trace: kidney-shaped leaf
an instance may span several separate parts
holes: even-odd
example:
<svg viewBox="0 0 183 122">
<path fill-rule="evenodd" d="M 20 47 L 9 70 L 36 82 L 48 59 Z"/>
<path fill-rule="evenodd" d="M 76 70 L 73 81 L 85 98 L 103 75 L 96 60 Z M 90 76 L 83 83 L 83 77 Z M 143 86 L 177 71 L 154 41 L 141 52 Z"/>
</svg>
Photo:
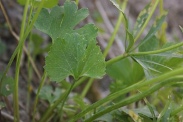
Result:
<svg viewBox="0 0 183 122">
<path fill-rule="evenodd" d="M 74 77 L 74 79 L 78 79 L 81 76 L 86 76 L 94 78 L 101 78 L 105 73 L 105 60 L 101 52 L 100 48 L 96 45 L 96 41 L 95 40 L 91 41 L 86 40 L 80 35 L 76 33 L 72 33 L 74 34 L 68 34 L 62 39 L 59 38 L 54 42 L 48 55 L 46 58 L 46 64 L 45 68 L 52 81 L 61 81 L 70 75 Z"/>
<path fill-rule="evenodd" d="M 35 27 L 39 30 L 47 34 L 54 40 L 55 40 L 58 38 L 63 38 L 66 34 L 67 33 L 72 33 L 76 32 L 82 35 L 86 38 L 90 40 L 92 37 L 92 39 L 96 37 L 97 35 L 97 28 L 92 24 L 88 24 L 81 28 L 76 30 L 73 30 L 78 23 L 82 20 L 88 16 L 88 11 L 87 9 L 83 9 L 77 10 L 78 9 L 76 4 L 73 2 L 65 2 L 64 6 L 56 6 L 50 10 L 44 9 L 41 11 L 39 16 L 35 24 Z"/>
</svg>

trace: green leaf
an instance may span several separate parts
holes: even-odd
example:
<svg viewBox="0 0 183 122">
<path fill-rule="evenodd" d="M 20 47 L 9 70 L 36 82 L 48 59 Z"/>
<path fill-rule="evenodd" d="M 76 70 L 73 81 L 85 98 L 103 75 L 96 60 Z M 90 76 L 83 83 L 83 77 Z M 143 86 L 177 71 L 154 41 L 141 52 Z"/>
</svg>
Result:
<svg viewBox="0 0 183 122">
<path fill-rule="evenodd" d="M 178 66 L 179 66 L 182 61 L 183 63 L 182 57 L 183 59 L 183 55 L 179 53 L 179 51 L 175 49 L 175 50 L 168 51 L 163 53 L 149 55 L 139 56 L 135 56 L 131 58 L 133 58 L 143 67 L 146 77 L 150 79 L 151 78 L 155 77 L 160 74 L 172 70 Z M 169 46 L 173 44 L 168 43 L 162 46 L 160 46 L 160 41 L 154 36 L 145 42 L 139 47 L 139 51 L 141 52 L 152 51 L 159 49 L 161 49 Z"/>
<path fill-rule="evenodd" d="M 62 92 L 61 93 L 61 89 L 57 88 L 54 90 L 53 89 L 50 85 L 46 85 L 45 87 L 44 85 L 40 92 L 39 97 L 44 100 L 46 100 L 51 104 L 55 102 L 60 96 Z"/>
<path fill-rule="evenodd" d="M 138 46 L 140 46 L 151 38 L 152 38 L 162 25 L 166 17 L 167 13 L 166 11 L 165 13 L 160 16 L 155 22 L 150 29 L 148 33 Z"/>
<path fill-rule="evenodd" d="M 113 64 L 108 66 L 106 71 L 109 76 L 113 78 L 117 82 L 113 82 L 110 86 L 110 90 L 113 92 L 117 91 L 133 84 L 141 80 L 142 80 L 142 79 L 144 75 L 142 67 L 137 63 L 132 61 L 127 58 L 125 59 L 124 59 Z"/>
<path fill-rule="evenodd" d="M 78 78 L 82 76 L 86 76 L 94 78 L 101 78 L 105 73 L 105 60 L 101 52 L 100 48 L 96 45 L 96 41 L 94 40 L 86 40 L 80 35 L 76 33 L 72 33 L 74 34 L 67 34 L 64 39 L 58 39 L 54 42 L 48 55 L 46 58 L 46 64 L 45 69 L 50 77 L 52 81 L 61 81 L 66 78 L 66 77 L 71 75 L 72 76 L 77 80 Z"/>
<path fill-rule="evenodd" d="M 0 94 L 4 96 L 7 96 L 11 94 L 12 93 L 13 93 L 15 83 L 14 82 L 13 78 L 9 77 L 5 77 L 3 81 L 2 82 L 0 90 Z M 0 80 L 2 76 L 2 75 L 1 73 L 0 76 Z"/>
<path fill-rule="evenodd" d="M 96 38 L 97 34 L 97 28 L 92 24 L 88 24 L 81 28 L 74 30 L 73 30 L 77 24 L 88 16 L 88 11 L 87 9 L 83 9 L 77 10 L 78 9 L 75 3 L 73 2 L 65 2 L 64 6 L 56 6 L 49 11 L 47 9 L 43 9 L 40 13 L 40 14 L 35 24 L 35 27 L 39 30 L 47 34 L 54 40 L 58 39 L 56 38 L 61 38 L 65 37 L 66 33 L 78 33 L 84 36 L 87 40 L 91 40 L 91 38 Z"/>
<path fill-rule="evenodd" d="M 113 4 L 123 15 L 125 23 L 126 35 L 125 42 L 126 44 L 127 37 L 129 42 L 127 47 L 125 44 L 126 50 L 127 53 L 132 47 L 134 43 L 134 39 L 133 35 L 129 32 L 128 26 L 129 26 L 128 20 L 125 14 L 121 8 L 120 7 L 116 0 L 110 0 Z"/>
<path fill-rule="evenodd" d="M 172 115 L 170 115 L 173 108 L 172 109 L 172 104 L 170 100 L 169 99 L 166 103 L 165 107 L 164 108 L 160 114 L 158 118 L 157 122 L 170 122 L 170 116 Z"/>
<path fill-rule="evenodd" d="M 56 5 L 57 5 L 59 0 L 45 0 L 43 7 L 47 8 L 51 8 Z M 33 6 L 38 6 L 41 2 L 43 0 L 31 0 L 31 4 L 35 5 Z M 17 0 L 20 5 L 25 5 L 26 4 L 26 0 Z"/>
<path fill-rule="evenodd" d="M 142 28 L 145 23 L 145 22 L 148 17 L 151 10 L 151 6 L 152 8 L 151 4 L 147 4 L 145 7 L 140 13 L 137 18 L 133 31 L 133 36 L 136 37 L 138 33 L 138 31 Z"/>
<path fill-rule="evenodd" d="M 143 106 L 145 107 L 134 109 L 122 109 L 125 113 L 129 114 L 130 112 L 131 111 L 132 111 L 136 114 L 140 116 L 142 118 L 143 118 L 144 121 L 145 119 L 149 121 L 146 122 L 154 122 L 150 119 L 153 119 L 153 117 L 148 107 L 147 106 Z M 158 116 L 159 115 L 157 111 L 156 111 L 154 107 L 153 110 L 155 114 L 156 120 Z"/>
<path fill-rule="evenodd" d="M 128 38 L 129 42 L 128 46 L 126 50 L 126 52 L 130 52 L 128 51 L 133 47 L 134 43 L 134 38 L 132 34 L 127 30 L 126 31 Z"/>
</svg>

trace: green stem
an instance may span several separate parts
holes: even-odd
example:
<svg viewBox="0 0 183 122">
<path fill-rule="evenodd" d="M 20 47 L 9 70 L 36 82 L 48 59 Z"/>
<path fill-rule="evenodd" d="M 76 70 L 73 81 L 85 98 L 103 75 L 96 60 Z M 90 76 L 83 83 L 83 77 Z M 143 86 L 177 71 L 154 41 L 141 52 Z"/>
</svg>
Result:
<svg viewBox="0 0 183 122">
<path fill-rule="evenodd" d="M 88 79 L 88 77 L 83 77 L 79 79 L 75 84 L 73 88 L 74 89 L 82 83 Z"/>
<path fill-rule="evenodd" d="M 159 0 L 152 0 L 152 2 L 155 2 L 151 11 L 149 15 L 141 29 L 137 35 L 134 40 L 134 42 L 136 42 L 140 36 L 144 31 L 144 30 L 149 22 L 157 6 L 159 2 Z M 151 2 L 151 4 L 152 4 L 152 3 Z"/>
<path fill-rule="evenodd" d="M 87 84 L 82 92 L 81 96 L 83 99 L 86 95 L 94 80 L 93 78 L 90 78 Z"/>
<path fill-rule="evenodd" d="M 46 71 L 44 71 L 41 81 L 40 86 L 39 84 L 38 92 L 37 90 L 36 96 L 33 107 L 33 122 L 35 122 L 35 121 L 36 107 L 38 102 L 38 98 L 40 93 L 40 91 L 44 84 L 45 80 L 47 76 L 47 75 Z"/>
<path fill-rule="evenodd" d="M 109 61 L 106 62 L 107 67 L 108 66 L 112 64 L 125 58 L 129 56 L 138 56 L 145 55 L 156 54 L 164 52 L 175 49 L 176 48 L 183 46 L 183 42 L 181 42 L 172 46 L 170 46 L 166 48 L 161 49 L 153 51 L 144 52 L 130 53 L 129 54 L 125 53 L 122 55 L 121 55 L 109 60 Z"/>
<path fill-rule="evenodd" d="M 144 82 L 142 81 L 132 85 L 124 89 L 118 91 L 110 95 L 105 98 L 100 100 L 88 107 L 80 113 L 76 115 L 76 116 L 71 119 L 71 121 L 75 121 L 83 116 L 88 112 L 94 109 L 99 106 L 100 106 L 105 103 L 114 99 L 118 97 L 135 89 L 138 88 L 145 86 L 150 85 L 157 82 L 160 82 L 167 79 L 167 78 L 177 76 L 175 75 L 179 75 L 183 73 L 183 69 L 182 67 L 177 69 L 176 69 L 161 75 L 155 78 L 148 81 L 144 81 Z"/>
<path fill-rule="evenodd" d="M 76 0 L 76 4 L 78 5 L 79 4 L 79 0 Z"/>
<path fill-rule="evenodd" d="M 124 54 L 111 59 L 110 60 L 106 62 L 106 66 L 108 66 L 123 59 L 129 56 L 127 53 L 124 53 Z"/>
<path fill-rule="evenodd" d="M 179 108 L 176 109 L 171 112 L 171 116 L 175 116 L 176 115 L 180 112 L 183 111 L 183 105 L 181 104 Z"/>
<path fill-rule="evenodd" d="M 46 122 L 52 113 L 55 108 L 62 102 L 61 111 L 62 109 L 64 104 L 69 94 L 73 88 L 75 84 L 76 81 L 74 81 L 74 82 L 66 92 L 63 93 L 65 94 L 62 94 L 58 100 L 51 106 L 50 106 L 39 122 Z"/>
<path fill-rule="evenodd" d="M 19 77 L 20 67 L 22 52 L 23 48 L 23 44 L 19 49 L 18 51 L 17 58 L 16 66 L 15 77 L 15 85 L 13 95 L 13 99 L 14 115 L 14 122 L 18 122 L 20 121 L 19 112 L 19 103 L 18 92 L 19 86 L 18 88 L 19 84 L 18 86 L 19 82 Z M 25 28 L 26 18 L 28 10 L 28 8 L 30 0 L 27 0 L 26 3 L 24 10 L 22 22 L 21 26 L 20 37 L 20 41 L 18 42 L 25 42 L 21 39 L 23 39 Z"/>
<path fill-rule="evenodd" d="M 97 113 L 88 119 L 84 121 L 86 122 L 90 122 L 103 115 L 107 113 L 109 113 L 114 110 L 124 106 L 130 104 L 139 100 L 151 94 L 156 91 L 162 87 L 163 87 L 169 83 L 174 82 L 176 81 L 172 80 L 173 78 L 172 79 L 164 81 L 155 85 L 149 89 L 145 91 L 134 96 L 132 96 L 121 101 L 122 102 L 116 103 L 116 104 L 106 108 L 106 109 L 103 110 Z M 179 81 L 183 79 L 182 78 L 180 79 L 178 78 Z"/>
<path fill-rule="evenodd" d="M 157 122 L 161 122 L 163 116 L 164 116 L 168 109 L 171 103 L 170 98 L 166 103 L 165 107 L 164 108 L 161 112 L 158 117 Z M 167 119 L 167 118 L 166 117 L 166 119 Z"/>
<path fill-rule="evenodd" d="M 60 112 L 61 119 L 59 120 L 64 120 L 62 119 L 63 117 L 63 107 L 69 95 L 73 88 L 76 81 L 74 81 L 71 85 L 67 92 L 66 93 L 63 100 L 61 105 Z"/>
<path fill-rule="evenodd" d="M 45 0 L 42 0 L 42 1 L 37 10 L 35 13 L 35 14 L 31 23 L 28 28 L 28 30 L 27 28 L 23 37 L 23 39 L 20 39 L 24 41 L 20 41 L 18 44 L 18 45 L 12 55 L 4 72 L 3 71 L 3 76 L 1 77 L 0 84 L 0 88 L 2 83 L 2 82 L 6 75 L 13 61 L 19 50 L 22 46 L 24 44 L 25 40 L 32 29 L 33 28 L 33 24 L 34 24 L 42 8 L 43 4 Z"/>
<path fill-rule="evenodd" d="M 166 48 L 161 49 L 153 51 L 142 52 L 132 53 L 128 55 L 132 56 L 139 56 L 144 55 L 155 54 L 165 52 L 179 47 L 183 46 L 183 42 L 179 42 L 181 43 L 175 44 L 172 46 L 170 46 Z"/>
<path fill-rule="evenodd" d="M 117 23 L 115 26 L 115 28 L 109 40 L 109 42 L 107 46 L 104 51 L 103 55 L 105 56 L 103 57 L 106 57 L 113 43 L 118 31 L 120 27 L 121 22 L 123 18 L 123 15 L 120 11 L 120 14 L 118 18 Z"/>
<path fill-rule="evenodd" d="M 164 11 L 164 0 L 160 0 L 159 3 L 159 7 L 160 15 L 162 15 Z"/>
</svg>

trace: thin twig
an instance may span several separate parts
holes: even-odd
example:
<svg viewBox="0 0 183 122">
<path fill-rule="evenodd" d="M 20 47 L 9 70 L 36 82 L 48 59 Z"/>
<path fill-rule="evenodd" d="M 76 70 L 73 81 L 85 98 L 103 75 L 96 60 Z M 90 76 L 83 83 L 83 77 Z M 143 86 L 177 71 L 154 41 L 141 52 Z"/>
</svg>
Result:
<svg viewBox="0 0 183 122">
<path fill-rule="evenodd" d="M 12 121 L 14 121 L 14 117 L 11 115 L 3 111 L 1 111 L 1 115 L 8 119 Z M 23 122 L 21 119 L 19 122 Z"/>
</svg>

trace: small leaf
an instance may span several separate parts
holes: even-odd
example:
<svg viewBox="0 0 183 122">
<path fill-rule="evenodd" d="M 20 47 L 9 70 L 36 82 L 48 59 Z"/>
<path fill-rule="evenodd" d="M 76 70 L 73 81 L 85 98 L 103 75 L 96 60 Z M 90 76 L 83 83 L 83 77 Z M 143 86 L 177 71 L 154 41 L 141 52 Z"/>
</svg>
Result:
<svg viewBox="0 0 183 122">
<path fill-rule="evenodd" d="M 40 14 L 35 24 L 35 27 L 39 30 L 49 35 L 54 41 L 58 38 L 62 38 L 65 37 L 66 33 L 78 33 L 84 36 L 84 38 L 89 39 L 89 40 L 97 37 L 97 28 L 92 24 L 88 24 L 83 27 L 79 29 L 73 30 L 77 24 L 88 16 L 88 9 L 84 9 L 76 10 L 78 9 L 75 3 L 73 2 L 66 2 L 65 1 L 64 6 L 56 6 L 49 11 L 47 9 L 43 9 L 40 13 Z"/>
<path fill-rule="evenodd" d="M 133 31 L 133 36 L 136 37 L 137 36 L 138 32 L 143 26 L 145 22 L 148 17 L 151 10 L 152 5 L 151 4 L 147 4 L 145 7 L 140 13 L 137 18 Z"/>
<path fill-rule="evenodd" d="M 14 81 L 13 78 L 9 77 L 5 77 L 3 81 L 2 82 L 0 90 L 0 94 L 4 96 L 7 96 L 11 94 L 12 93 L 13 93 L 15 83 L 14 85 Z M 0 76 L 0 80 L 2 76 L 2 75 L 1 73 Z"/>
<path fill-rule="evenodd" d="M 54 90 L 53 89 L 51 86 L 47 85 L 48 86 L 43 86 L 43 87 L 40 92 L 39 97 L 44 100 L 46 100 L 51 104 L 55 102 L 60 96 L 62 94 L 61 89 L 57 88 Z"/>
<path fill-rule="evenodd" d="M 162 25 L 164 21 L 167 14 L 167 12 L 166 12 L 160 16 L 155 22 L 152 26 L 148 33 L 138 46 L 140 46 L 147 41 L 153 36 L 155 35 L 155 34 L 159 29 Z"/>
<path fill-rule="evenodd" d="M 59 0 L 45 0 L 43 7 L 47 8 L 51 8 L 56 5 L 57 5 Z M 42 0 L 31 0 L 31 4 L 35 5 L 33 6 L 38 6 Z M 20 5 L 25 5 L 26 4 L 26 0 L 17 0 Z"/>
<path fill-rule="evenodd" d="M 120 7 L 116 0 L 110 0 L 113 4 L 122 14 L 124 19 L 125 25 L 126 35 L 125 40 L 125 44 L 128 37 L 129 41 L 128 46 L 126 44 L 125 47 L 127 53 L 132 47 L 134 43 L 134 39 L 132 34 L 130 33 L 128 28 L 129 26 L 128 20 L 125 14 L 121 8 Z"/>
<path fill-rule="evenodd" d="M 126 31 L 128 38 L 129 42 L 128 46 L 126 50 L 126 52 L 130 52 L 128 51 L 133 47 L 134 43 L 134 38 L 132 34 L 127 30 Z"/>
<path fill-rule="evenodd" d="M 101 78 L 105 73 L 105 60 L 101 52 L 100 48 L 96 45 L 96 41 L 94 40 L 86 40 L 80 35 L 76 33 L 74 34 L 67 34 L 64 39 L 58 39 L 54 42 L 48 55 L 46 58 L 46 64 L 45 69 L 50 77 L 52 81 L 60 81 L 64 80 L 67 76 L 71 76 L 70 75 L 74 77 L 74 79 L 77 79 L 82 76 L 86 76 L 94 78 Z"/>
<path fill-rule="evenodd" d="M 51 86 L 43 86 L 43 87 L 40 92 L 39 97 L 44 100 L 47 100 L 51 105 L 53 97 L 52 94 L 53 90 Z"/>
</svg>

